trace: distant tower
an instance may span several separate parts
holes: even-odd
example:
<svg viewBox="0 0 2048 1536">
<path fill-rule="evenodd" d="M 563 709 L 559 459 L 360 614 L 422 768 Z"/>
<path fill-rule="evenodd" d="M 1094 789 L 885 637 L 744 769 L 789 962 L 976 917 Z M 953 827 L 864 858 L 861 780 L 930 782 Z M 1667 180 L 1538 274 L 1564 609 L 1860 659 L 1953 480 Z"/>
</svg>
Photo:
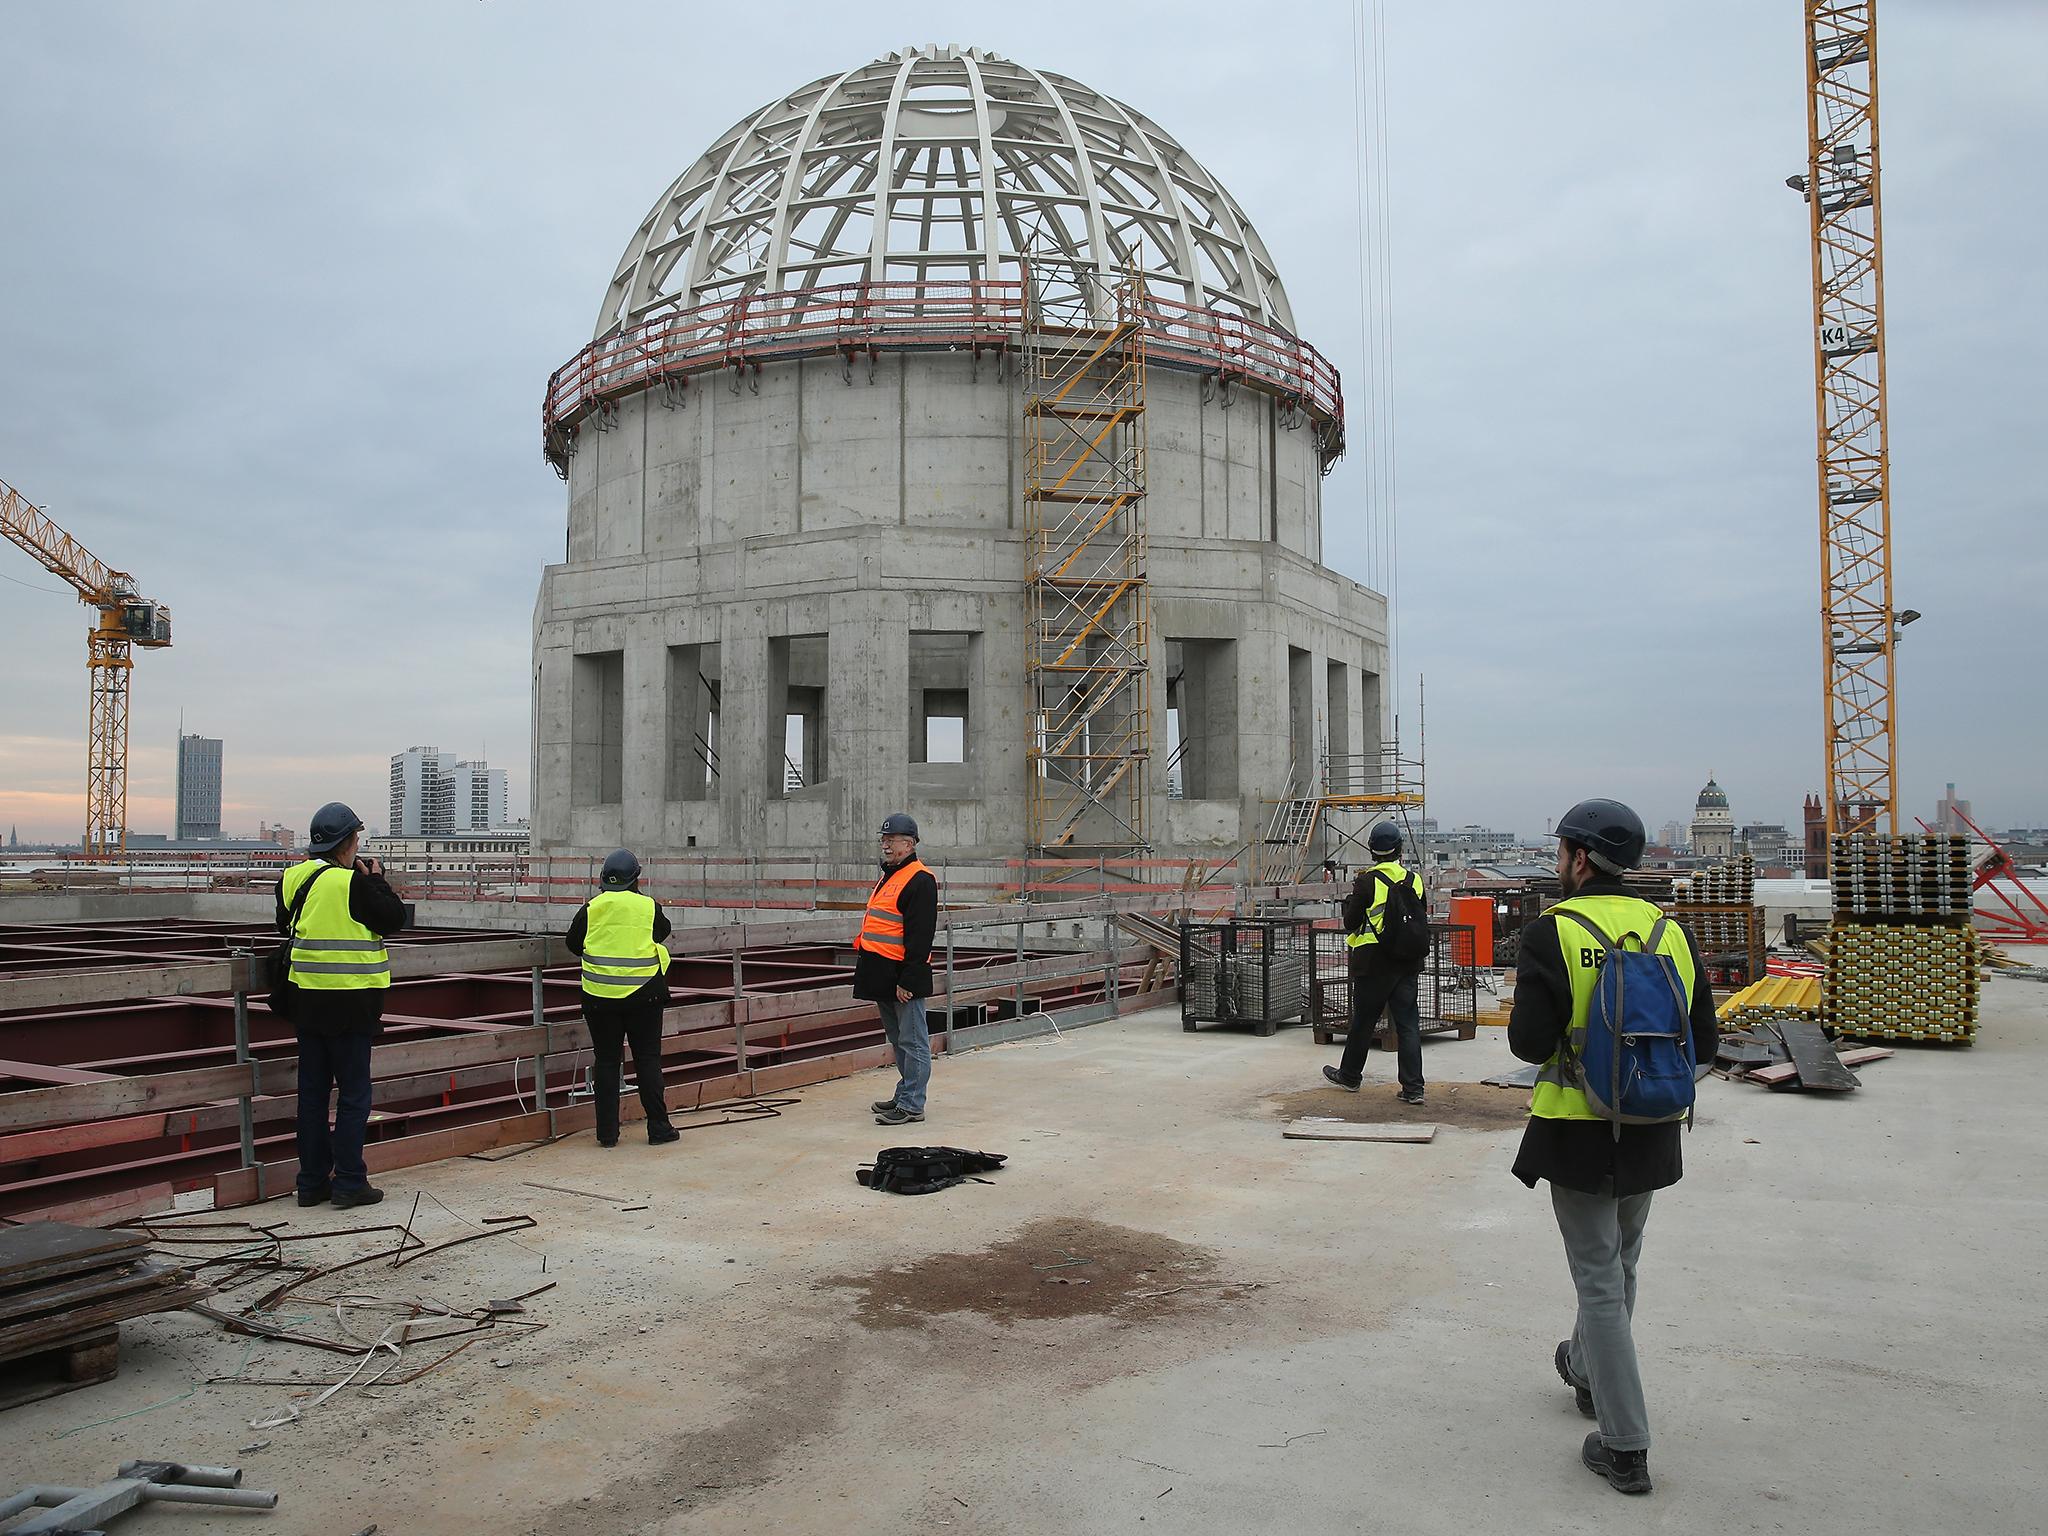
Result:
<svg viewBox="0 0 2048 1536">
<path fill-rule="evenodd" d="M 1826 879 L 1828 874 L 1828 851 L 1825 807 L 1819 794 L 1810 794 L 1804 800 L 1804 872 L 1808 879 Z"/>
<path fill-rule="evenodd" d="M 1731 857 L 1734 851 L 1734 824 L 1726 794 L 1711 777 L 1698 796 L 1696 811 L 1691 827 L 1692 853 L 1702 859 L 1719 860 Z"/>
</svg>

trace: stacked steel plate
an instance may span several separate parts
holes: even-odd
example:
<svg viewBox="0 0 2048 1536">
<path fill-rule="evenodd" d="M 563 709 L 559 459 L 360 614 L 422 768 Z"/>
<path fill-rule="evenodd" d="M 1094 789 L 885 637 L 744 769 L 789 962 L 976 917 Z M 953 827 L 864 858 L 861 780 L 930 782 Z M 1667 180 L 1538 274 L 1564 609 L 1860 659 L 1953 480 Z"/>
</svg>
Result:
<svg viewBox="0 0 2048 1536">
<path fill-rule="evenodd" d="M 1943 835 L 1903 836 L 1848 834 L 1832 839 L 1831 862 L 1836 916 L 1828 937 L 1828 971 L 1824 984 L 1824 1022 L 1840 1034 L 1865 1038 L 1970 1043 L 1978 1025 L 1980 947 L 1970 919 L 1971 865 L 1968 839 Z"/>
</svg>

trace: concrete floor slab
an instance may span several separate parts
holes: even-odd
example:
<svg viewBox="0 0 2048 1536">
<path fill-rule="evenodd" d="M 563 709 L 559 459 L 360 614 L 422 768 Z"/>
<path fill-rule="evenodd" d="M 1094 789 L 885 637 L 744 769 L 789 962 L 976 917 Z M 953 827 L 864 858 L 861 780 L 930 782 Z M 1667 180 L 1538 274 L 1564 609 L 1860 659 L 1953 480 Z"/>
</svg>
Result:
<svg viewBox="0 0 2048 1536">
<path fill-rule="evenodd" d="M 427 1532 L 804 1532 L 1293 1531 L 1653 1528 L 1673 1532 L 2041 1529 L 2048 1331 L 2036 1298 L 2048 1248 L 2037 1082 L 2048 1063 L 2048 986 L 1987 982 L 1982 1041 L 1970 1050 L 1901 1050 L 1848 1095 L 1802 1097 L 1709 1080 L 1683 1183 L 1657 1200 L 1645 1253 L 1639 1334 L 1655 1432 L 1652 1498 L 1624 1501 L 1577 1464 L 1583 1421 L 1549 1361 L 1570 1320 L 1570 1285 L 1545 1197 L 1510 1178 L 1519 1092 L 1475 1086 L 1510 1062 L 1500 1031 L 1425 1046 L 1436 1140 L 1426 1145 L 1284 1141 L 1282 1124 L 1306 1112 L 1397 1119 L 1389 1061 L 1375 1054 L 1360 1097 L 1314 1088 L 1325 1051 L 1296 1029 L 1267 1040 L 1217 1027 L 1186 1035 L 1165 1011 L 940 1062 L 928 1121 L 912 1136 L 882 1132 L 864 1111 L 887 1088 L 877 1074 L 809 1089 L 781 1119 L 692 1132 L 673 1148 L 597 1149 L 587 1134 L 498 1163 L 458 1160 L 391 1178 L 385 1213 L 439 1240 L 486 1216 L 531 1211 L 541 1226 L 406 1266 L 351 1270 L 351 1289 L 467 1305 L 557 1279 L 530 1307 L 547 1331 L 479 1345 L 411 1385 L 341 1394 L 289 1428 L 255 1432 L 247 1422 L 290 1400 L 285 1388 L 203 1385 L 216 1374 L 327 1376 L 335 1356 L 230 1338 L 191 1314 L 132 1324 L 117 1381 L 0 1415 L 0 1482 L 97 1480 L 138 1454 L 240 1464 L 284 1499 L 270 1517 L 159 1510 L 128 1517 L 134 1531 Z M 1011 1155 L 992 1180 L 917 1199 L 869 1194 L 851 1176 L 883 1144 L 949 1142 Z M 357 1224 L 360 1215 L 271 1204 L 260 1213 L 297 1231 Z"/>
</svg>

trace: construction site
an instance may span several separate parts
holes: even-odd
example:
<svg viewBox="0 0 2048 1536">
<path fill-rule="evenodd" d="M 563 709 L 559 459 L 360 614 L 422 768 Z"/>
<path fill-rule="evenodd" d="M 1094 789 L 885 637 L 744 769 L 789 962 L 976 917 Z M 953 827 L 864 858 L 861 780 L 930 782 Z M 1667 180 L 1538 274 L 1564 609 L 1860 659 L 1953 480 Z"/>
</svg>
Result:
<svg viewBox="0 0 2048 1536">
<path fill-rule="evenodd" d="M 1510 1048 L 1522 934 L 1574 888 L 1560 872 L 1452 883 L 1436 863 L 1424 716 L 1401 700 L 1391 596 L 1337 569 L 1335 466 L 1385 437 L 1319 343 L 1351 318 L 1299 314 L 1243 202 L 1126 95 L 1113 55 L 1087 62 L 1104 88 L 977 46 L 907 47 L 798 86 L 714 137 L 649 206 L 602 286 L 595 331 L 541 379 L 535 475 L 561 478 L 561 540 L 538 571 L 530 656 L 531 849 L 451 876 L 393 874 L 408 920 L 390 940 L 363 1158 L 382 1203 L 307 1198 L 300 1080 L 309 1037 L 272 1004 L 299 953 L 279 941 L 297 851 L 155 854 L 130 846 L 129 707 L 186 601 L 0 476 L 0 533 L 90 610 L 82 845 L 0 871 L 0 1531 L 583 1532 L 781 1531 L 1458 1530 L 1651 1519 L 1661 1531 L 2037 1530 L 2048 1502 L 2037 1285 L 2048 1256 L 2033 1080 L 2048 1062 L 2048 904 L 1985 821 L 1916 822 L 1900 793 L 1892 543 L 1874 0 L 1806 0 L 1803 201 L 1812 261 L 1814 499 L 1798 513 L 1820 603 L 1818 881 L 1765 880 L 1744 853 L 1611 874 L 1685 933 L 1720 1029 L 1683 1131 L 1684 1180 L 1655 1206 L 1635 1336 L 1657 1421 L 1652 1502 L 1612 1499 L 1578 1462 L 1584 1419 L 1564 1367 L 1575 1294 L 1547 1199 L 1510 1175 L 1544 1078 Z M 617 848 L 668 919 L 655 1084 L 680 1144 L 640 1135 L 650 1062 L 628 1064 L 622 1137 L 603 1129 L 580 917 Z M 913 1125 L 881 1119 L 903 1053 L 857 977 L 879 893 L 874 838 L 907 812 L 940 897 L 929 953 L 932 1105 Z M 1416 991 L 1428 1092 L 1395 1097 L 1396 1022 L 1353 1016 L 1356 940 L 1338 905 L 1392 834 L 1425 895 Z M 990 1154 L 980 1172 L 914 1199 L 867 1184 L 881 1148 L 928 1142 Z M 1357 1027 L 1376 1032 L 1361 1088 L 1323 1080 Z M 1358 6 L 1352 44 L 1363 60 L 1378 7 Z"/>
</svg>

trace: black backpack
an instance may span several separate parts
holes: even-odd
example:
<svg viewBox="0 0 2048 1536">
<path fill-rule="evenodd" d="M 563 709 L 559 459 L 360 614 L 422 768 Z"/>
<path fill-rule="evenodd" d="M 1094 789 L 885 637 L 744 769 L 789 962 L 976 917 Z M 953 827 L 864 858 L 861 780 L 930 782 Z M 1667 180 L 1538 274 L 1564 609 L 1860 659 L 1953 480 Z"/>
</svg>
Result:
<svg viewBox="0 0 2048 1536">
<path fill-rule="evenodd" d="M 1375 867 L 1361 883 L 1358 916 L 1351 932 L 1367 931 L 1369 923 L 1371 880 L 1385 881 L 1388 895 L 1380 913 L 1377 947 L 1398 970 L 1419 971 L 1429 955 L 1431 944 L 1428 911 L 1412 874 L 1396 882 Z"/>
<path fill-rule="evenodd" d="M 866 1188 L 904 1194 L 924 1194 L 951 1187 L 981 1173 L 1000 1169 L 1007 1156 L 947 1147 L 894 1147 L 880 1150 L 874 1163 L 857 1169 L 856 1180 Z"/>
</svg>

